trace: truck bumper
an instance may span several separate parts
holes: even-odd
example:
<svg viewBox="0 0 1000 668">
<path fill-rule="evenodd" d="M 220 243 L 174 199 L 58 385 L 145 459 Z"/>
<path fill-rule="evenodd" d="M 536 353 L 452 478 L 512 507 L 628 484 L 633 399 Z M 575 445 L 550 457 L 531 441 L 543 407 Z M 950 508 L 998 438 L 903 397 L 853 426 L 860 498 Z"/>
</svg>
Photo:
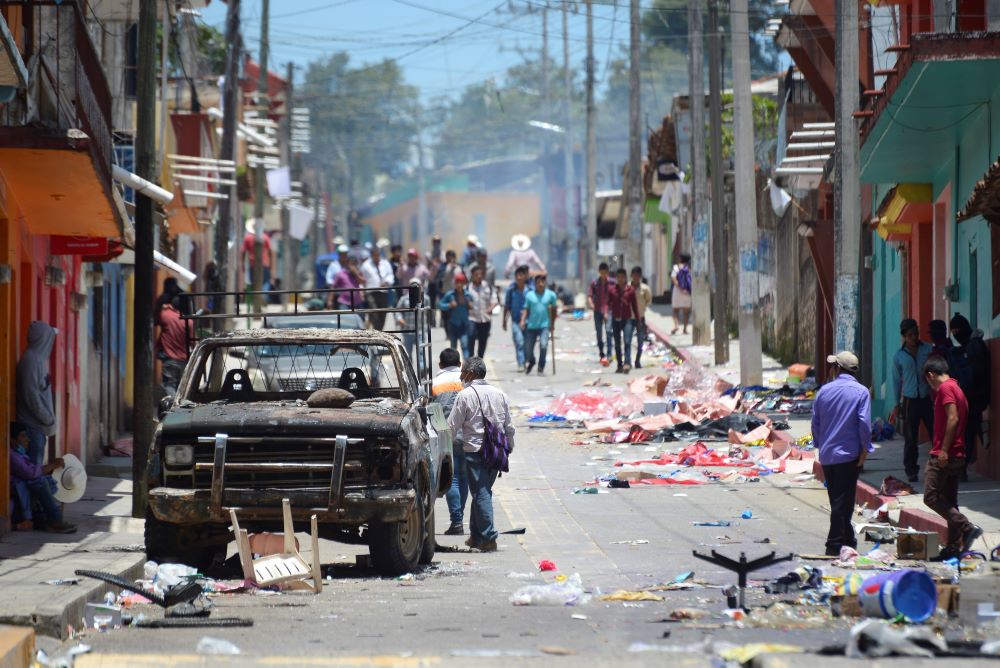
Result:
<svg viewBox="0 0 1000 668">
<path fill-rule="evenodd" d="M 148 503 L 156 519 L 173 524 L 229 523 L 229 509 L 237 509 L 241 518 L 248 521 L 261 520 L 280 520 L 282 515 L 281 499 L 290 499 L 293 516 L 306 519 L 315 514 L 319 522 L 355 526 L 371 521 L 402 522 L 412 509 L 416 500 L 415 489 L 370 490 L 355 492 L 346 491 L 336 507 L 329 506 L 329 490 L 255 490 L 233 489 L 225 490 L 222 504 L 212 504 L 212 491 L 158 487 L 149 491 Z"/>
</svg>

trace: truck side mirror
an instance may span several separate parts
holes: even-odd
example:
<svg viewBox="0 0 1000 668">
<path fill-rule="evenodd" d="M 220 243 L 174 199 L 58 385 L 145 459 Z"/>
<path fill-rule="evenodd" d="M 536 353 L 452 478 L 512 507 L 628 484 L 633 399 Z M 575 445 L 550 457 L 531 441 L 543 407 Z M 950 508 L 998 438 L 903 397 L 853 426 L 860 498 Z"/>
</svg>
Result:
<svg viewBox="0 0 1000 668">
<path fill-rule="evenodd" d="M 426 405 L 421 405 L 417 407 L 417 411 L 421 418 L 424 425 L 426 425 L 429 419 L 428 412 Z"/>
<path fill-rule="evenodd" d="M 175 396 L 169 395 L 162 398 L 159 403 L 159 414 L 158 418 L 161 422 L 166 414 L 173 406 Z"/>
</svg>

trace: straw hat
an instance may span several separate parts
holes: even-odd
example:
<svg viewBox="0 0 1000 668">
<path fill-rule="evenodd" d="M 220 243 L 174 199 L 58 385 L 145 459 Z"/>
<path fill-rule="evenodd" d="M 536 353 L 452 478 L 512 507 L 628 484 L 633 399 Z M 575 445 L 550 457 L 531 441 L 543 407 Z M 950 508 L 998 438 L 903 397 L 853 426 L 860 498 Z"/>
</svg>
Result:
<svg viewBox="0 0 1000 668">
<path fill-rule="evenodd" d="M 51 475 L 57 484 L 57 489 L 53 496 L 62 503 L 72 503 L 81 499 L 85 491 L 87 483 L 87 474 L 82 463 L 74 454 L 63 454 L 64 466 L 53 471 Z"/>
<path fill-rule="evenodd" d="M 531 240 L 527 235 L 521 234 L 515 234 L 511 240 L 511 244 L 514 250 L 519 251 L 525 251 L 530 249 L 531 245 Z"/>
<path fill-rule="evenodd" d="M 474 245 L 478 246 L 480 242 L 479 237 L 474 234 L 470 234 L 467 238 L 467 244 Z"/>
</svg>

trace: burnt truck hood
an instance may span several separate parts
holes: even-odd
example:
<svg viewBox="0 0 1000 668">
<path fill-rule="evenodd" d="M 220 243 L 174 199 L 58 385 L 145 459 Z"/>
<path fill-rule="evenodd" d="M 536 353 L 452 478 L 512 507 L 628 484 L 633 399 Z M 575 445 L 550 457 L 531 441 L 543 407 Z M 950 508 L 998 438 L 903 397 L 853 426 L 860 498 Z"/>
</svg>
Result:
<svg viewBox="0 0 1000 668">
<path fill-rule="evenodd" d="M 403 432 L 402 423 L 409 410 L 409 404 L 396 400 L 378 400 L 357 401 L 350 408 L 313 408 L 293 402 L 216 403 L 203 405 L 176 406 L 163 418 L 162 435 L 167 438 L 209 436 L 221 433 L 232 435 L 312 435 L 330 437 L 340 434 L 375 437 L 397 437 Z"/>
</svg>

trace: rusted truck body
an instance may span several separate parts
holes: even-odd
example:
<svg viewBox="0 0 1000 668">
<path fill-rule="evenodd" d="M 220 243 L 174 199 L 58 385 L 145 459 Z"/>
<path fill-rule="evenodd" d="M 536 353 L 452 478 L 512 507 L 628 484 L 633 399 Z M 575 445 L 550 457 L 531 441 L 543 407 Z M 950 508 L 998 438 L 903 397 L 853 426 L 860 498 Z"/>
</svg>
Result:
<svg viewBox="0 0 1000 668">
<path fill-rule="evenodd" d="M 434 501 L 452 485 L 452 437 L 440 405 L 431 402 L 400 340 L 389 333 L 367 330 L 327 329 L 256 329 L 209 336 L 195 346 L 175 397 L 166 400 L 148 462 L 147 553 L 151 559 L 174 559 L 203 568 L 222 557 L 232 534 L 228 530 L 229 509 L 238 509 L 241 521 L 250 531 L 280 530 L 281 499 L 290 499 L 294 516 L 304 519 L 316 513 L 323 537 L 351 542 L 368 542 L 374 567 L 385 575 L 401 574 L 429 561 L 434 553 Z M 308 404 L 315 391 L 327 388 L 348 389 L 355 399 L 343 407 L 315 407 Z"/>
</svg>

